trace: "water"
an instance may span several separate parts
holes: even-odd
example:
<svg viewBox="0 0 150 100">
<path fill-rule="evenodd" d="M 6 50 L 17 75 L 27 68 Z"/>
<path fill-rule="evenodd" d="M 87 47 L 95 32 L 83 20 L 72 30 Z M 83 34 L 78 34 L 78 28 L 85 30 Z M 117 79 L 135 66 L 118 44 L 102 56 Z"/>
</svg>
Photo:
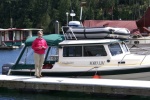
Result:
<svg viewBox="0 0 150 100">
<path fill-rule="evenodd" d="M 18 48 L 20 49 L 6 50 L 0 50 L 0 74 L 2 72 L 1 67 L 3 64 L 10 63 L 14 63 L 16 60 L 22 49 L 23 48 Z"/>
<path fill-rule="evenodd" d="M 43 92 L 41 93 L 42 92 L 36 93 L 38 92 L 34 92 L 24 91 L 26 92 L 20 91 L 22 92 L 13 90 L 0 89 L 0 100 L 84 100 L 82 99 L 87 100 L 138 100 L 136 99 L 141 100 L 149 100 L 150 98 L 148 97 L 131 96 L 124 96 L 116 95 L 118 96 L 102 95 L 94 95 L 81 93 L 69 92 L 59 92 L 53 91 L 52 93 L 52 91 L 44 93 Z M 21 49 L 7 50 L 0 50 L 0 74 L 1 72 L 1 67 L 3 64 L 10 63 L 14 63 L 16 60 L 22 49 L 20 48 Z"/>
</svg>

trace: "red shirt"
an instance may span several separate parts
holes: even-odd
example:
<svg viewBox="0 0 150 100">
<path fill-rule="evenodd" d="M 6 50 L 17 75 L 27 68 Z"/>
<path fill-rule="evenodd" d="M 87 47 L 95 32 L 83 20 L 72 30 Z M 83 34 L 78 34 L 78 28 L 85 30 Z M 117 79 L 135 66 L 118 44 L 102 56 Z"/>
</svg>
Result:
<svg viewBox="0 0 150 100">
<path fill-rule="evenodd" d="M 40 54 L 44 54 L 46 49 L 47 49 L 48 45 L 47 47 L 47 42 L 42 38 L 37 38 L 33 41 L 32 45 L 32 49 L 33 49 L 35 53 Z M 42 49 L 39 49 L 39 47 L 42 47 Z"/>
</svg>

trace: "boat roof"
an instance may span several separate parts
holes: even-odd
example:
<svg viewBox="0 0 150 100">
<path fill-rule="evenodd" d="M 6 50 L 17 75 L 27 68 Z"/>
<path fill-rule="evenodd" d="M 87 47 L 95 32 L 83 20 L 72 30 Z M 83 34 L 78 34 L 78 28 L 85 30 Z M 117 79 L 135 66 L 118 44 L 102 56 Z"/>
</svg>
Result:
<svg viewBox="0 0 150 100">
<path fill-rule="evenodd" d="M 59 34 L 51 34 L 49 35 L 44 35 L 43 37 L 46 41 L 49 47 L 50 46 L 58 46 L 59 43 L 64 40 L 64 36 Z M 31 46 L 33 41 L 38 37 L 36 36 L 35 36 L 28 38 L 25 42 L 26 47 L 27 46 Z"/>
<path fill-rule="evenodd" d="M 59 43 L 59 45 L 71 45 L 84 44 L 106 44 L 113 43 L 121 41 L 117 39 L 100 39 L 98 40 L 65 40 Z"/>
<path fill-rule="evenodd" d="M 44 29 L 32 28 L 25 29 L 21 28 L 12 28 L 4 29 L 0 28 L 0 31 L 35 31 L 42 30 Z"/>
</svg>

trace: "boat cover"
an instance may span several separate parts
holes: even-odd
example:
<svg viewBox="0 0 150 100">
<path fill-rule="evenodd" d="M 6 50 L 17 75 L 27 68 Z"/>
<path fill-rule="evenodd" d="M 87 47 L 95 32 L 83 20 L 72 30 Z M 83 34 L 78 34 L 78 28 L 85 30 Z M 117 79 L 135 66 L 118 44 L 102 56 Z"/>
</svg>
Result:
<svg viewBox="0 0 150 100">
<path fill-rule="evenodd" d="M 59 43 L 64 40 L 64 36 L 59 34 L 51 34 L 49 35 L 44 35 L 43 38 L 48 42 L 46 43 L 50 46 L 58 46 Z M 31 46 L 33 41 L 38 37 L 36 36 L 35 36 L 28 38 L 25 42 L 26 47 L 27 46 Z"/>
</svg>

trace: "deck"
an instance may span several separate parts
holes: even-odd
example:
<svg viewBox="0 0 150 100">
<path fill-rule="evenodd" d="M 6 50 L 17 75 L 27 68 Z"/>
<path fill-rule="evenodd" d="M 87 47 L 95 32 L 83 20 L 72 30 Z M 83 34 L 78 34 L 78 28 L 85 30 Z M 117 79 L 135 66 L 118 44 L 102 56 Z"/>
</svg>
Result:
<svg viewBox="0 0 150 100">
<path fill-rule="evenodd" d="M 36 78 L 33 76 L 14 76 L 0 75 L 0 88 L 14 89 L 19 90 L 41 90 L 45 91 L 48 90 L 67 91 L 77 92 L 94 93 L 104 93 L 113 94 L 134 95 L 146 96 L 150 96 L 150 81 L 146 81 L 128 80 L 121 80 L 107 79 L 103 79 L 77 78 L 72 78 L 54 77 L 48 77 Z"/>
</svg>

